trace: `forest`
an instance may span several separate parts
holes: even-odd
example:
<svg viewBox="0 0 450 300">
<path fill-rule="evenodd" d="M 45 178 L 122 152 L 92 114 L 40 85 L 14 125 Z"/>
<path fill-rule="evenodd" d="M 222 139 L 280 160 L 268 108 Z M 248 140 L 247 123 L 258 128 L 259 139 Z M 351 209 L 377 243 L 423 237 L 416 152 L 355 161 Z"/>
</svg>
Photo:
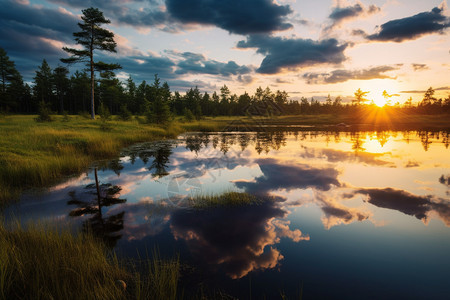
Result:
<svg viewBox="0 0 450 300">
<path fill-rule="evenodd" d="M 225 85 L 217 92 L 209 93 L 200 91 L 197 87 L 193 87 L 183 94 L 177 91 L 171 91 L 168 82 L 161 83 L 156 73 L 152 83 L 144 81 L 138 84 L 130 77 L 124 82 L 120 81 L 112 71 L 103 71 L 95 81 L 96 111 L 102 106 L 112 114 L 122 115 L 125 119 L 132 115 L 141 115 L 148 116 L 156 123 L 166 120 L 168 116 L 184 116 L 188 119 L 199 119 L 203 116 L 237 116 L 250 114 L 265 115 L 331 114 L 348 114 L 375 105 L 365 98 L 365 93 L 358 88 L 351 103 L 344 103 L 341 96 L 336 96 L 333 100 L 330 94 L 324 102 L 303 97 L 299 100 L 291 100 L 287 92 L 278 90 L 274 93 L 268 86 L 264 89 L 259 87 L 252 96 L 246 92 L 240 95 L 234 93 Z M 43 105 L 54 113 L 65 114 L 87 114 L 90 110 L 90 78 L 87 72 L 78 70 L 70 75 L 67 67 L 59 65 L 52 69 L 45 59 L 35 72 L 31 86 L 23 81 L 23 77 L 9 58 L 5 50 L 0 47 L 0 65 L 1 79 L 0 110 L 3 114 L 8 113 L 15 113 L 36 114 Z M 424 94 L 423 99 L 415 105 L 410 97 L 402 106 L 398 103 L 390 105 L 388 98 L 385 108 L 411 114 L 433 114 L 450 113 L 450 95 L 444 99 L 434 97 L 435 91 L 431 86 Z M 258 111 L 254 111 L 255 106 L 259 107 Z M 254 109 L 249 113 L 249 107 Z"/>
</svg>

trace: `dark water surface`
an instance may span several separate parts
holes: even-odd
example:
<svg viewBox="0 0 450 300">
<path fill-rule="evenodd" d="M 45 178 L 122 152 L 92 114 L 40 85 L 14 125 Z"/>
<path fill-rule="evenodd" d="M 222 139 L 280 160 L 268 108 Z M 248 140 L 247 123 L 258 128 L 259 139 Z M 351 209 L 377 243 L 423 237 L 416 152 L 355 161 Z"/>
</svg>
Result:
<svg viewBox="0 0 450 300">
<path fill-rule="evenodd" d="M 99 229 L 108 244 L 124 256 L 137 257 L 158 248 L 162 256 L 171 257 L 179 254 L 182 265 L 182 286 L 186 294 L 203 290 L 211 294 L 226 294 L 243 299 L 297 298 L 302 294 L 304 299 L 448 299 L 450 292 L 450 165 L 449 134 L 445 132 L 330 132 L 295 132 L 185 134 L 175 140 L 136 145 L 124 150 L 120 158 L 106 163 L 99 170 L 99 179 L 104 193 L 109 195 L 103 203 L 101 216 L 95 209 L 94 176 L 92 171 L 58 185 L 40 195 L 24 195 L 21 204 L 11 209 L 23 220 L 56 220 L 60 222 L 74 222 L 78 227 L 90 224 Z M 274 200 L 255 205 L 193 209 L 189 207 L 188 196 L 220 194 L 231 190 L 271 196 Z"/>
</svg>

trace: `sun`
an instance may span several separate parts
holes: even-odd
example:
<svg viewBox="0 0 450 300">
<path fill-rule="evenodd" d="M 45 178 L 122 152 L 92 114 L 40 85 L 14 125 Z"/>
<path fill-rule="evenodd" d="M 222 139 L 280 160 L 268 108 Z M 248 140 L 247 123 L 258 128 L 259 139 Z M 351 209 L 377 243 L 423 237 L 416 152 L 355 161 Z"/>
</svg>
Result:
<svg viewBox="0 0 450 300">
<path fill-rule="evenodd" d="M 360 87 L 362 91 L 367 91 L 369 92 L 365 98 L 369 100 L 368 103 L 372 103 L 379 107 L 382 107 L 386 105 L 391 105 L 397 101 L 398 101 L 398 96 L 401 96 L 396 92 L 400 89 L 398 88 L 398 84 L 395 80 L 377 79 L 373 79 L 375 80 L 370 80 L 362 83 Z M 386 91 L 386 95 L 382 95 L 384 91 Z"/>
<path fill-rule="evenodd" d="M 382 106 L 386 105 L 386 98 L 383 97 L 382 92 L 378 91 L 372 91 L 370 92 L 371 100 L 373 100 L 374 104 L 378 106 L 379 107 L 384 107 Z"/>
</svg>

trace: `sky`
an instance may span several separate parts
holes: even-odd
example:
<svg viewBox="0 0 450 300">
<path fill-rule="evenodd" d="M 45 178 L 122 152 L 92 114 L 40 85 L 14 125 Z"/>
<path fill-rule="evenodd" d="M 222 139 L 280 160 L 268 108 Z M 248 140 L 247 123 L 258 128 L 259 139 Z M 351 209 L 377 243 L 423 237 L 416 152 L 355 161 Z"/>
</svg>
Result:
<svg viewBox="0 0 450 300">
<path fill-rule="evenodd" d="M 130 75 L 138 85 L 143 80 L 152 83 L 155 74 L 168 83 L 172 91 L 184 92 L 195 85 L 203 92 L 219 91 L 224 84 L 238 95 L 247 92 L 252 95 L 258 87 L 269 87 L 272 91 L 283 90 L 289 93 L 291 100 L 304 97 L 322 100 L 329 94 L 333 98 L 339 95 L 348 101 L 358 88 L 369 92 L 367 97 L 377 103 L 383 101 L 382 93 L 385 89 L 392 96 L 392 101 L 402 103 L 411 96 L 415 102 L 421 100 L 425 91 L 432 86 L 436 91 L 436 96 L 444 98 L 450 95 L 450 12 L 445 0 L 375 0 L 369 1 L 335 0 L 95 0 L 0 0 L 0 47 L 4 48 L 27 82 L 32 82 L 35 72 L 45 58 L 53 69 L 60 64 L 59 58 L 69 57 L 61 47 L 77 47 L 72 34 L 81 30 L 76 24 L 81 21 L 81 10 L 90 7 L 98 7 L 111 22 L 105 27 L 114 32 L 118 53 L 98 53 L 95 59 L 122 64 L 122 69 L 116 73 L 118 78 L 126 80 Z M 71 73 L 84 66 L 70 66 Z"/>
</svg>

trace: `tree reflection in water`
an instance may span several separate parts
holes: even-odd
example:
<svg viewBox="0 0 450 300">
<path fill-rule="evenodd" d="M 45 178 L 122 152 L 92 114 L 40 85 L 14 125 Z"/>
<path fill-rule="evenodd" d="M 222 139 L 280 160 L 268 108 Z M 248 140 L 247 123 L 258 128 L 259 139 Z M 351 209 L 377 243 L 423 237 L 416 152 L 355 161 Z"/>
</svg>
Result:
<svg viewBox="0 0 450 300">
<path fill-rule="evenodd" d="M 74 191 L 68 192 L 71 199 L 66 203 L 69 205 L 75 205 L 78 207 L 70 211 L 69 216 L 74 217 L 81 217 L 87 215 L 93 215 L 82 222 L 82 231 L 88 233 L 92 233 L 105 243 L 106 247 L 113 248 L 117 242 L 123 235 L 118 233 L 124 228 L 124 217 L 125 211 L 109 216 L 104 216 L 102 212 L 102 207 L 108 207 L 119 204 L 125 203 L 127 199 L 121 199 L 116 197 L 122 189 L 118 185 L 104 184 L 99 185 L 100 195 L 99 199 L 97 199 L 96 184 L 90 184 L 85 187 L 88 191 L 87 195 L 92 195 L 92 198 L 87 200 L 80 200 Z"/>
<path fill-rule="evenodd" d="M 130 157 L 130 161 L 133 165 L 137 156 L 139 157 L 144 164 L 147 164 L 152 157 L 153 160 L 148 168 L 152 175 L 152 177 L 161 178 L 165 176 L 169 175 L 168 168 L 170 161 L 170 157 L 172 154 L 172 149 L 175 145 L 174 141 L 163 141 L 155 143 L 146 143 L 133 146 L 123 151 L 122 155 Z"/>
<path fill-rule="evenodd" d="M 378 130 L 374 132 L 366 131 L 341 131 L 337 130 L 331 131 L 273 131 L 267 130 L 262 132 L 235 134 L 223 133 L 211 135 L 205 134 L 187 135 L 185 141 L 185 148 L 197 154 L 204 148 L 207 148 L 211 141 L 211 145 L 214 149 L 218 148 L 224 155 L 228 153 L 232 145 L 238 144 L 242 152 L 249 147 L 253 147 L 258 154 L 264 153 L 267 154 L 272 150 L 279 150 L 287 145 L 287 137 L 291 135 L 295 136 L 296 140 L 304 141 L 307 140 L 314 140 L 323 135 L 328 143 L 333 138 L 335 143 L 339 143 L 343 137 L 346 138 L 350 137 L 352 148 L 356 156 L 362 153 L 366 152 L 364 145 L 368 137 L 374 136 L 382 148 L 389 140 L 397 138 L 397 132 L 391 131 L 382 131 Z M 408 143 L 414 134 L 420 140 L 425 151 L 428 151 L 432 143 L 440 141 L 448 149 L 450 138 L 450 133 L 446 131 L 403 131 L 403 139 Z"/>
</svg>

